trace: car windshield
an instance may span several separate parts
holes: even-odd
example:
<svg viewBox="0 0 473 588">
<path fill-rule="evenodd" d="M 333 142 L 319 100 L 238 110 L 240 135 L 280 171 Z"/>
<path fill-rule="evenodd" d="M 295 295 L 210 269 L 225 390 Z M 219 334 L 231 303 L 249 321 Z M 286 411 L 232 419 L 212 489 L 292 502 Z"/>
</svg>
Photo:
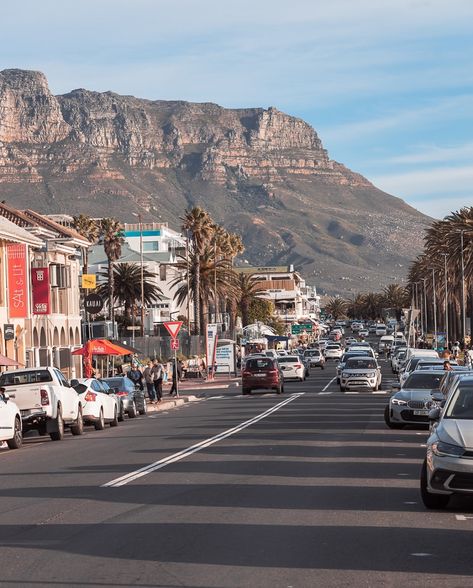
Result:
<svg viewBox="0 0 473 588">
<path fill-rule="evenodd" d="M 338 345 L 328 345 L 327 348 L 327 350 L 339 350 L 340 348 L 340 346 Z"/>
<path fill-rule="evenodd" d="M 375 361 L 368 358 L 350 358 L 346 363 L 346 367 L 350 369 L 376 369 L 377 366 Z"/>
<path fill-rule="evenodd" d="M 472 382 L 467 384 L 460 384 L 451 399 L 445 412 L 445 418 L 464 419 L 473 419 L 473 386 Z"/>
<path fill-rule="evenodd" d="M 319 356 L 321 351 L 313 349 L 315 350 L 306 350 L 304 354 L 306 356 L 312 357 L 315 356 Z"/>
<path fill-rule="evenodd" d="M 249 370 L 264 369 L 268 369 L 273 367 L 273 360 L 269 358 L 255 358 L 249 359 L 246 363 L 245 368 Z M 286 358 L 281 357 L 278 361 L 281 362 Z"/>
<path fill-rule="evenodd" d="M 443 376 L 442 372 L 438 374 L 432 373 L 424 373 L 420 370 L 419 372 L 413 373 L 408 377 L 403 387 L 407 389 L 409 388 L 414 389 L 438 389 L 440 386 L 440 382 Z"/>
<path fill-rule="evenodd" d="M 0 386 L 7 386 L 27 384 L 33 384 L 43 382 L 49 382 L 53 381 L 51 373 L 47 370 L 33 370 L 29 371 L 25 371 L 5 372 L 0 375 Z"/>
</svg>

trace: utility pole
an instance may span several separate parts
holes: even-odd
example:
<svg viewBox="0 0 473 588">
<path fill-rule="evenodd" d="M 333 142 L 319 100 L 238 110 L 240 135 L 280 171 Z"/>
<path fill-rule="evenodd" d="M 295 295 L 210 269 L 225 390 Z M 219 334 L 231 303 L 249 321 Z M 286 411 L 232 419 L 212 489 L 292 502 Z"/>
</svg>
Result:
<svg viewBox="0 0 473 588">
<path fill-rule="evenodd" d="M 447 264 L 447 260 L 448 254 L 443 252 L 444 260 L 444 283 L 445 295 L 444 299 L 445 325 L 445 333 L 446 343 L 445 348 L 448 349 L 449 343 L 449 332 L 448 309 L 448 285 Z"/>
<path fill-rule="evenodd" d="M 432 273 L 433 295 L 433 303 L 434 325 L 434 337 L 435 349 L 437 349 L 438 345 L 437 338 L 438 340 L 437 329 L 437 311 L 436 296 L 435 275 L 435 270 L 436 269 L 432 268 Z"/>
</svg>

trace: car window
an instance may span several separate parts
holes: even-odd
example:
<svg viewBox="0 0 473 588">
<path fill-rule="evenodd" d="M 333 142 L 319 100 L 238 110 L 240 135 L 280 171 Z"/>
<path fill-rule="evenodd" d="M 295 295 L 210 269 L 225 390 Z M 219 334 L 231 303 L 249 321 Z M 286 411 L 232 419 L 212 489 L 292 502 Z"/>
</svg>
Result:
<svg viewBox="0 0 473 588">
<path fill-rule="evenodd" d="M 134 390 L 134 386 L 129 378 L 124 377 L 122 378 L 107 378 L 103 380 L 103 381 L 107 382 L 109 386 L 114 388 L 118 388 L 121 390 L 128 390 L 126 391 Z"/>
<path fill-rule="evenodd" d="M 92 381 L 90 387 L 95 391 L 100 392 L 102 391 L 100 386 L 97 381 Z"/>
<path fill-rule="evenodd" d="M 473 384 L 463 384 L 461 382 L 457 389 L 454 393 L 445 411 L 445 418 L 466 419 L 473 419 Z"/>
<path fill-rule="evenodd" d="M 290 356 L 285 356 L 287 357 L 283 357 L 279 358 L 279 363 L 299 363 L 300 359 L 298 357 Z"/>
<path fill-rule="evenodd" d="M 25 371 L 5 372 L 0 375 L 0 386 L 8 386 L 26 384 L 31 384 L 43 382 L 49 382 L 53 381 L 52 376 L 48 370 L 34 370 L 30 371 Z"/>
<path fill-rule="evenodd" d="M 375 361 L 367 358 L 350 358 L 346 363 L 346 367 L 349 369 L 376 369 L 377 365 Z"/>
<path fill-rule="evenodd" d="M 429 373 L 424 373 L 421 371 L 413 372 L 407 379 L 403 387 L 405 388 L 422 389 L 438 389 L 443 375 L 440 371 L 439 374 Z"/>
<path fill-rule="evenodd" d="M 263 357 L 265 358 L 255 358 L 249 359 L 246 363 L 245 368 L 249 370 L 262 369 L 267 369 L 273 367 L 273 360 L 269 358 Z M 285 358 L 279 358 L 279 361 L 281 361 Z"/>
<path fill-rule="evenodd" d="M 72 386 L 75 391 L 79 394 L 81 394 L 87 391 L 87 387 L 85 384 L 79 383 L 77 383 Z"/>
</svg>

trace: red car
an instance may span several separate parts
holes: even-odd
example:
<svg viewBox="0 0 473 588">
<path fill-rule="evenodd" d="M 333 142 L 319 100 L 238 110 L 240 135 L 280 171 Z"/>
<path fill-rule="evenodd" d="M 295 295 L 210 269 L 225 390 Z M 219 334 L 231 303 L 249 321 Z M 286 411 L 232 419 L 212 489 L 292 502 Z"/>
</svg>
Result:
<svg viewBox="0 0 473 588">
<path fill-rule="evenodd" d="M 284 393 L 284 388 L 283 375 L 277 360 L 269 357 L 255 357 L 246 359 L 244 368 L 242 372 L 242 394 L 250 394 L 253 389 L 273 389 L 279 394 Z"/>
</svg>

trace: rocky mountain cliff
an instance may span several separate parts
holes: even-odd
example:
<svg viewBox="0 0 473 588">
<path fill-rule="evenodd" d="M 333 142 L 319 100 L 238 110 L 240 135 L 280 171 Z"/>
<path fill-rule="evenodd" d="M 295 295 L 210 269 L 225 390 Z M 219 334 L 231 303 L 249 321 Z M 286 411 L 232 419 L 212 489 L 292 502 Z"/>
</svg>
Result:
<svg viewBox="0 0 473 588">
<path fill-rule="evenodd" d="M 151 101 L 107 92 L 100 93 L 79 89 L 62 96 L 52 96 L 44 75 L 38 72 L 5 69 L 0 75 L 0 198 L 18 207 L 33 207 L 41 212 L 114 216 L 124 221 L 133 222 L 132 212 L 139 210 L 145 219 L 166 221 L 177 230 L 184 209 L 199 203 L 229 229 L 241 232 L 247 249 L 244 256 L 252 265 L 294 263 L 311 280 L 328 292 L 346 292 L 379 288 L 405 274 L 408 263 L 421 248 L 422 229 L 429 219 L 402 201 L 377 189 L 366 179 L 330 159 L 314 129 L 303 121 L 272 108 L 226 109 L 214 104 L 198 104 L 176 101 Z"/>
</svg>

